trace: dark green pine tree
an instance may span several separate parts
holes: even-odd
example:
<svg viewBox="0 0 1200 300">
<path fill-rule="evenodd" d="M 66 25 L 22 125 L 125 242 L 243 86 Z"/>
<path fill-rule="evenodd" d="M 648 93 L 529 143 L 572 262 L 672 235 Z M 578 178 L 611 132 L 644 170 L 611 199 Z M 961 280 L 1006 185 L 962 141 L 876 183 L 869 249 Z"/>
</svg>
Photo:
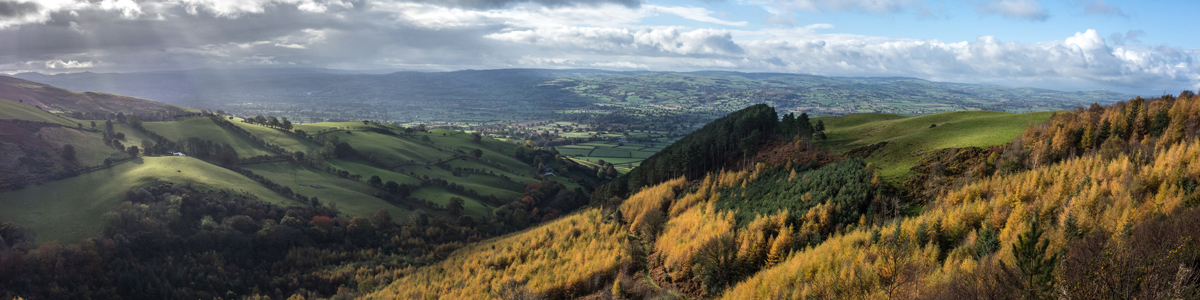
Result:
<svg viewBox="0 0 1200 300">
<path fill-rule="evenodd" d="M 780 133 L 786 138 L 791 138 L 795 135 L 796 131 L 796 119 L 794 113 L 790 113 L 783 116 L 779 126 Z"/>
<path fill-rule="evenodd" d="M 1018 241 L 1012 245 L 1016 268 L 1020 271 L 1020 282 L 1026 299 L 1048 299 L 1053 298 L 1053 273 L 1058 262 L 1059 254 L 1055 253 L 1047 257 L 1046 253 L 1050 240 L 1041 238 L 1044 232 L 1035 217 L 1031 221 L 1029 230 L 1018 237 Z"/>
<path fill-rule="evenodd" d="M 814 134 L 814 130 L 807 113 L 803 113 L 795 119 L 795 123 L 796 121 L 797 132 L 802 140 L 811 140 Z"/>
</svg>

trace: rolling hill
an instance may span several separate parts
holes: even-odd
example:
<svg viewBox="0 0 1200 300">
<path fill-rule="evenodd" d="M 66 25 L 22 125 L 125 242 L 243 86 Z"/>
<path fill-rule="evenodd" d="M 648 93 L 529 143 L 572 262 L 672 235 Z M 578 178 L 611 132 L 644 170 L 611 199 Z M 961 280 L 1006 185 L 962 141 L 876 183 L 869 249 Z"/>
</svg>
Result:
<svg viewBox="0 0 1200 300">
<path fill-rule="evenodd" d="M 174 105 L 137 98 L 106 93 L 90 92 L 75 92 L 53 86 L 12 77 L 0 76 L 0 99 L 4 99 L 33 106 L 44 110 L 59 113 L 83 113 L 112 114 L 123 113 L 146 114 L 154 112 L 167 112 L 173 115 L 188 111 Z"/>
<path fill-rule="evenodd" d="M 115 209 L 125 198 L 125 192 L 160 182 L 171 182 L 191 185 L 204 190 L 219 190 L 237 193 L 247 193 L 262 201 L 284 205 L 295 205 L 301 203 L 283 196 L 240 174 L 191 157 L 142 157 L 107 168 L 60 180 L 29 186 L 22 189 L 0 192 L 0 207 L 6 208 L 0 212 L 0 219 L 32 228 L 37 232 L 39 241 L 59 240 L 65 242 L 75 241 L 98 234 L 103 215 Z"/>
<path fill-rule="evenodd" d="M 861 157 L 867 162 L 875 165 L 884 179 L 893 183 L 899 183 L 923 155 L 932 151 L 945 148 L 982 147 L 1006 144 L 1019 136 L 1026 128 L 1047 121 L 1054 112 L 1012 113 L 984 111 L 959 111 L 911 117 L 889 114 L 851 114 L 843 116 L 814 118 L 814 122 L 819 121 L 824 122 L 828 139 L 819 143 L 837 154 Z"/>
<path fill-rule="evenodd" d="M 193 115 L 168 121 L 145 121 L 135 124 L 131 116 L 143 114 L 160 115 L 163 111 L 129 110 L 130 120 L 109 120 L 124 147 L 152 145 L 154 149 L 142 149 L 134 162 L 121 162 L 130 158 L 126 150 L 110 147 L 106 132 L 94 130 L 90 120 L 78 120 L 63 116 L 68 111 L 45 111 L 28 104 L 0 99 L 0 119 L 0 144 L 8 155 L 0 159 L 7 191 L 0 191 L 0 199 L 21 203 L 8 205 L 0 219 L 39 231 L 39 242 L 57 238 L 69 243 L 98 233 L 96 227 L 64 229 L 58 225 L 70 219 L 95 221 L 122 201 L 124 192 L 153 184 L 158 180 L 193 184 L 205 190 L 248 191 L 267 202 L 283 205 L 307 205 L 313 197 L 322 204 L 337 208 L 348 217 L 368 217 L 382 209 L 404 221 L 416 213 L 438 217 L 458 217 L 447 211 L 452 198 L 464 199 L 462 214 L 482 220 L 491 219 L 493 210 L 524 195 L 527 185 L 540 182 L 530 163 L 513 157 L 515 145 L 485 137 L 476 140 L 464 132 L 440 129 L 424 132 L 398 126 L 356 122 L 303 124 L 296 127 L 312 134 L 303 134 L 220 115 Z M 56 95 L 84 95 L 39 84 L 9 79 L 20 88 L 53 91 L 58 94 L 35 92 L 23 94 L 42 103 L 56 103 L 69 110 L 85 106 L 61 104 L 63 97 L 44 100 Z M 170 108 L 174 106 L 133 98 L 115 96 L 95 105 L 111 109 L 145 105 L 145 109 Z M 231 166 L 221 162 L 220 156 L 226 144 L 235 156 Z M 345 145 L 353 149 L 348 153 L 332 153 L 326 143 Z M 405 185 L 403 195 L 386 189 L 386 181 Z M 74 161 L 59 154 L 67 144 L 75 149 Z M 571 178 L 554 178 L 570 188 L 582 187 Z M 556 169 L 564 166 L 551 157 L 543 162 Z M 47 217 L 34 217 L 74 208 L 78 210 Z M 170 157 L 170 152 L 183 152 L 193 157 Z M 367 182 L 372 176 L 380 176 L 379 186 Z M 83 188 L 89 185 L 104 186 L 100 191 Z M 111 167 L 104 165 L 108 160 L 118 162 Z M 468 155 L 478 149 L 479 158 Z"/>
</svg>

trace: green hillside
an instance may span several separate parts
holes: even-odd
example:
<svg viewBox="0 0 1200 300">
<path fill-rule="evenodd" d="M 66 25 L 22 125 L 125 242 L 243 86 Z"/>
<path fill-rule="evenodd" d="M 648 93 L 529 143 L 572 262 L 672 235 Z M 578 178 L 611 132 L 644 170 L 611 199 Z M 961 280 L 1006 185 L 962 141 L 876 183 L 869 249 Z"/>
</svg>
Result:
<svg viewBox="0 0 1200 300">
<path fill-rule="evenodd" d="M 40 134 L 42 140 L 58 145 L 63 145 L 70 144 L 75 148 L 77 161 L 84 166 L 92 166 L 101 165 L 106 158 L 117 159 L 128 157 L 126 153 L 104 144 L 103 133 L 83 131 L 71 128 L 57 127 L 43 127 L 36 133 Z M 125 141 L 121 141 L 125 145 L 140 145 L 140 140 L 132 135 L 127 133 Z"/>
<path fill-rule="evenodd" d="M 387 209 L 392 216 L 403 218 L 409 214 L 409 210 L 388 203 L 374 196 L 377 190 L 364 182 L 339 177 L 330 173 L 286 162 L 277 162 L 244 166 L 246 168 L 275 182 L 292 188 L 297 193 L 310 197 L 316 197 L 325 205 L 335 204 L 339 211 L 349 216 L 368 217 L 380 208 Z"/>
<path fill-rule="evenodd" d="M 1017 114 L 1004 112 L 982 111 L 959 111 L 912 117 L 889 114 L 851 114 L 843 116 L 813 118 L 825 122 L 828 139 L 820 143 L 831 149 L 835 154 L 842 155 L 849 151 L 883 142 L 888 142 L 865 157 L 864 161 L 875 165 L 886 180 L 895 183 L 900 181 L 923 154 L 933 150 L 955 147 L 983 147 L 1004 144 L 1012 141 L 1029 125 L 1045 122 L 1054 112 L 1038 112 Z"/>
<path fill-rule="evenodd" d="M 0 99 L 0 119 L 12 119 L 62 124 L 65 126 L 74 127 L 83 122 L 53 114 L 29 105 L 8 100 Z"/>
<path fill-rule="evenodd" d="M 37 233 L 39 242 L 54 240 L 71 243 L 99 233 L 103 214 L 113 210 L 122 202 L 127 191 L 161 181 L 191 184 L 197 188 L 209 190 L 225 190 L 250 193 L 267 202 L 284 205 L 296 205 L 300 203 L 282 196 L 264 187 L 260 184 L 235 172 L 189 157 L 143 157 L 108 168 L 57 181 L 31 186 L 18 190 L 0 192 L 0 219 L 34 229 Z"/>
<path fill-rule="evenodd" d="M 240 133 L 233 132 L 215 123 L 210 118 L 191 118 L 183 120 L 166 122 L 144 122 L 143 125 L 146 129 L 159 134 L 173 141 L 195 137 L 205 140 L 209 140 L 221 144 L 229 144 L 235 149 L 240 157 L 249 157 L 263 155 L 273 155 L 274 153 L 259 145 Z"/>
<path fill-rule="evenodd" d="M 239 118 L 233 118 L 232 123 L 250 132 L 251 134 L 260 138 L 265 142 L 283 147 L 289 151 L 306 151 L 318 147 L 316 143 L 310 140 L 302 138 L 295 134 L 290 134 L 278 129 L 271 128 L 263 126 L 245 123 Z"/>
</svg>

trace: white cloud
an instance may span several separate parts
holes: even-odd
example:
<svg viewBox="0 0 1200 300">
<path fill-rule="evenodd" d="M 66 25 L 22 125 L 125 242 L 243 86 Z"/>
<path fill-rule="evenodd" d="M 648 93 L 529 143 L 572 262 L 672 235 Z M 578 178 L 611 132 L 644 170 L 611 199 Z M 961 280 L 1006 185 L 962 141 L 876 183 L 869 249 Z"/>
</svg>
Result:
<svg viewBox="0 0 1200 300">
<path fill-rule="evenodd" d="M 307 49 L 307 47 L 303 45 L 293 44 L 275 43 L 274 46 L 283 48 L 296 49 Z"/>
<path fill-rule="evenodd" d="M 1200 75 L 1200 63 L 1194 62 L 1197 50 L 1120 45 L 1110 45 L 1094 30 L 1082 31 L 1058 41 L 1039 43 L 1004 42 L 992 36 L 982 36 L 973 41 L 953 42 L 840 34 L 820 34 L 813 31 L 828 25 L 816 25 L 809 28 L 771 29 L 752 31 L 714 31 L 667 28 L 636 30 L 613 28 L 572 27 L 515 31 L 487 36 L 492 39 L 536 47 L 527 51 L 546 54 L 538 67 L 554 67 L 556 59 L 569 52 L 560 67 L 604 64 L 623 69 L 632 69 L 629 65 L 645 66 L 649 69 L 685 71 L 709 69 L 803 73 L 836 76 L 908 76 L 944 81 L 1011 84 L 1060 89 L 1170 90 L 1195 86 Z"/>
<path fill-rule="evenodd" d="M 39 0 L 33 1 L 13 0 L 11 1 L 0 1 L 0 29 L 28 24 L 41 24 L 50 21 L 52 13 L 65 11 L 77 16 L 79 11 L 112 11 L 127 19 L 135 18 L 143 15 L 140 5 L 132 0 L 105 0 L 97 1 L 75 0 Z"/>
<path fill-rule="evenodd" d="M 186 7 L 188 13 L 193 15 L 198 14 L 203 11 L 211 13 L 216 16 L 230 18 L 236 18 L 248 14 L 260 14 L 265 12 L 268 7 L 280 5 L 291 5 L 302 11 L 312 13 L 325 13 L 331 8 L 353 8 L 354 4 L 348 1 L 334 0 L 177 0 Z"/>
<path fill-rule="evenodd" d="M 784 7 L 802 9 L 819 12 L 826 10 L 860 11 L 864 12 L 885 14 L 886 13 L 897 13 L 902 12 L 911 8 L 924 9 L 923 1 L 913 0 L 792 0 L 786 1 L 776 2 Z"/>
<path fill-rule="evenodd" d="M 711 16 L 714 13 L 703 7 L 669 7 L 649 5 L 644 5 L 643 8 L 650 10 L 674 14 L 684 18 L 691 20 L 729 26 L 745 26 L 749 23 L 745 21 L 732 22 L 719 19 Z"/>
<path fill-rule="evenodd" d="M 993 0 L 976 3 L 976 8 L 980 13 L 989 14 L 995 14 L 1010 18 L 1023 19 L 1035 21 L 1045 21 L 1049 16 L 1048 14 L 1037 0 Z"/>
<path fill-rule="evenodd" d="M 945 41 L 830 33 L 831 24 L 814 24 L 798 27 L 750 29 L 705 8 L 609 4 L 574 6 L 520 2 L 496 9 L 482 10 L 405 1 L 372 3 L 313 0 L 253 0 L 249 1 L 189 0 L 185 2 L 146 2 L 133 9 L 128 0 L 72 1 L 23 6 L 20 19 L 46 11 L 77 11 L 79 15 L 19 30 L 0 28 L 0 41 L 35 35 L 38 43 L 0 43 L 0 73 L 14 70 L 71 71 L 124 71 L 232 66 L 241 64 L 282 65 L 356 69 L 409 68 L 435 70 L 525 67 L 550 68 L 599 68 L 680 71 L 715 69 L 750 72 L 784 72 L 839 76 L 906 76 L 945 81 L 1009 84 L 1064 89 L 1100 89 L 1164 91 L 1200 86 L 1200 50 L 1141 45 L 1138 38 L 1146 33 L 1135 29 L 1105 38 L 1094 30 L 1083 30 L 1055 41 L 1032 43 L 1004 41 L 989 35 L 966 41 Z M 812 5 L 821 10 L 895 11 L 894 4 L 909 10 L 923 4 L 917 1 L 850 1 L 808 0 L 793 2 Z M 1038 3 L 1027 0 L 1006 0 L 976 3 L 1001 7 L 1015 18 L 1046 16 Z M 645 21 L 666 14 L 731 27 L 727 30 L 671 26 L 648 26 Z M 271 8 L 289 4 L 288 10 Z"/>
<path fill-rule="evenodd" d="M 141 16 L 143 13 L 140 5 L 132 0 L 104 0 L 99 3 L 99 8 L 102 10 L 120 12 L 121 15 L 126 18 L 135 18 Z"/>
<path fill-rule="evenodd" d="M 735 55 L 741 53 L 742 49 L 732 41 L 730 32 L 721 30 L 699 29 L 682 31 L 675 27 L 634 30 L 618 28 L 572 27 L 556 27 L 504 32 L 486 35 L 485 37 L 496 40 L 526 44 L 535 46 L 556 48 L 569 51 L 574 50 L 597 51 L 609 53 L 636 53 L 646 55 Z"/>
<path fill-rule="evenodd" d="M 49 69 L 64 69 L 87 68 L 92 68 L 101 64 L 90 61 L 81 61 L 69 60 L 67 61 L 55 59 L 44 62 L 45 67 Z"/>
<path fill-rule="evenodd" d="M 616 62 L 594 62 L 589 66 L 596 67 L 605 68 L 628 69 L 650 69 L 650 65 L 634 63 L 626 61 L 618 61 Z"/>
</svg>

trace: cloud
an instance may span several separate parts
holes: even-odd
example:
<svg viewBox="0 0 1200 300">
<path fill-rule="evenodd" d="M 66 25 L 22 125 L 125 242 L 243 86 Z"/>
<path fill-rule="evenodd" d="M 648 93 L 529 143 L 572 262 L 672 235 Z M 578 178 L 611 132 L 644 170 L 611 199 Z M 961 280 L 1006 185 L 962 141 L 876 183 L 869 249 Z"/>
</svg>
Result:
<svg viewBox="0 0 1200 300">
<path fill-rule="evenodd" d="M 745 26 L 749 23 L 745 21 L 732 22 L 719 19 L 712 16 L 712 12 L 705 8 L 697 7 L 666 7 L 662 6 L 646 5 L 645 8 L 649 10 L 663 12 L 672 14 L 691 20 L 722 25 L 735 26 Z"/>
<path fill-rule="evenodd" d="M 40 11 L 40 5 L 35 2 L 24 2 L 4 1 L 0 1 L 0 18 L 8 19 L 13 18 L 17 18 Z"/>
<path fill-rule="evenodd" d="M 188 9 L 189 13 L 196 14 L 202 11 L 206 11 L 218 16 L 234 18 L 249 14 L 263 13 L 268 7 L 286 5 L 293 6 L 305 12 L 320 13 L 326 12 L 332 9 L 347 9 L 379 5 L 385 6 L 398 3 L 406 3 L 475 10 L 486 10 L 511 7 L 515 5 L 526 4 L 532 4 L 548 7 L 589 6 L 597 6 L 607 4 L 616 4 L 628 7 L 637 7 L 641 5 L 641 0 L 406 0 L 390 1 L 336 0 L 180 0 Z"/>
<path fill-rule="evenodd" d="M 924 5 L 922 1 L 912 0 L 792 0 L 784 2 L 786 7 L 798 8 L 818 12 L 828 10 L 855 11 L 883 14 L 903 12 L 911 8 L 923 9 Z"/>
<path fill-rule="evenodd" d="M 28 24 L 42 24 L 51 21 L 51 16 L 56 13 L 68 12 L 72 14 L 78 15 L 78 11 L 93 11 L 116 12 L 121 19 L 129 19 L 138 17 L 142 15 L 141 6 L 132 0 L 102 0 L 96 1 L 74 0 L 44 0 L 34 1 L 12 0 L 0 0 L 0 29 Z"/>
<path fill-rule="evenodd" d="M 1114 44 L 1118 45 L 1122 45 L 1128 43 L 1132 43 L 1137 44 L 1141 43 L 1141 37 L 1145 36 L 1146 32 L 1142 30 L 1139 29 L 1135 30 L 1129 30 L 1123 35 L 1120 33 L 1114 33 L 1110 34 L 1109 40 Z"/>
<path fill-rule="evenodd" d="M 1133 30 L 1104 38 L 1095 30 L 1084 30 L 1051 42 L 1033 43 L 1006 41 L 987 35 L 964 41 L 946 41 L 830 33 L 831 24 L 755 28 L 724 18 L 705 8 L 648 5 L 632 6 L 616 3 L 550 6 L 532 2 L 508 2 L 504 8 L 482 9 L 413 1 L 368 2 L 311 0 L 150 2 L 135 3 L 137 9 L 121 1 L 82 2 L 46 0 L 21 9 L 7 8 L 0 23 L 35 15 L 41 21 L 0 28 L 0 68 L 0 72 L 32 70 L 45 72 L 84 71 L 130 71 L 259 65 L 360 69 L 398 68 L 428 70 L 480 69 L 521 67 L 683 71 L 716 70 L 801 73 L 834 76 L 905 76 L 944 81 L 1007 84 L 1062 89 L 1105 89 L 1158 92 L 1200 86 L 1200 49 L 1140 45 L 1141 30 Z M 645 21 L 667 14 L 727 27 L 723 29 L 644 25 Z M 828 1 L 813 1 L 821 9 L 848 9 Z M 907 2 L 910 10 L 920 2 Z"/>
<path fill-rule="evenodd" d="M 265 12 L 268 8 L 281 5 L 293 6 L 298 10 L 311 13 L 323 13 L 332 9 L 347 9 L 355 7 L 354 2 L 337 0 L 180 0 L 188 13 L 193 15 L 198 14 L 202 11 L 212 13 L 213 15 L 230 18 L 236 18 L 248 14 L 259 14 Z"/>
<path fill-rule="evenodd" d="M 640 0 L 429 0 L 427 1 L 417 1 L 421 3 L 443 6 L 460 7 L 474 9 L 486 9 L 503 8 L 522 3 L 530 3 L 550 7 L 558 7 L 584 5 L 585 6 L 595 6 L 607 4 L 616 4 L 628 7 L 637 7 L 642 4 Z"/>
<path fill-rule="evenodd" d="M 1030 20 L 1031 21 L 1044 21 L 1050 17 L 1038 1 L 1034 0 L 993 0 L 975 3 L 977 11 L 983 14 L 991 14 L 1000 15 L 1009 18 Z"/>
<path fill-rule="evenodd" d="M 1079 7 L 1083 8 L 1084 14 L 1095 15 L 1107 15 L 1116 16 L 1124 18 L 1128 18 L 1128 16 L 1120 9 L 1107 3 L 1103 0 L 1077 0 L 1073 3 Z"/>
<path fill-rule="evenodd" d="M 563 27 L 558 28 L 533 29 L 491 34 L 484 37 L 496 40 L 573 51 L 587 51 L 617 54 L 632 53 L 651 56 L 673 55 L 680 56 L 729 55 L 741 54 L 744 50 L 732 40 L 730 31 L 702 29 L 683 31 L 677 28 L 646 29 L 634 30 L 615 28 Z"/>
<path fill-rule="evenodd" d="M 69 69 L 88 68 L 92 68 L 97 66 L 106 65 L 102 62 L 84 61 L 67 60 L 69 61 L 60 60 L 56 59 L 54 60 L 45 61 L 44 64 L 45 68 L 50 69 Z"/>
</svg>

